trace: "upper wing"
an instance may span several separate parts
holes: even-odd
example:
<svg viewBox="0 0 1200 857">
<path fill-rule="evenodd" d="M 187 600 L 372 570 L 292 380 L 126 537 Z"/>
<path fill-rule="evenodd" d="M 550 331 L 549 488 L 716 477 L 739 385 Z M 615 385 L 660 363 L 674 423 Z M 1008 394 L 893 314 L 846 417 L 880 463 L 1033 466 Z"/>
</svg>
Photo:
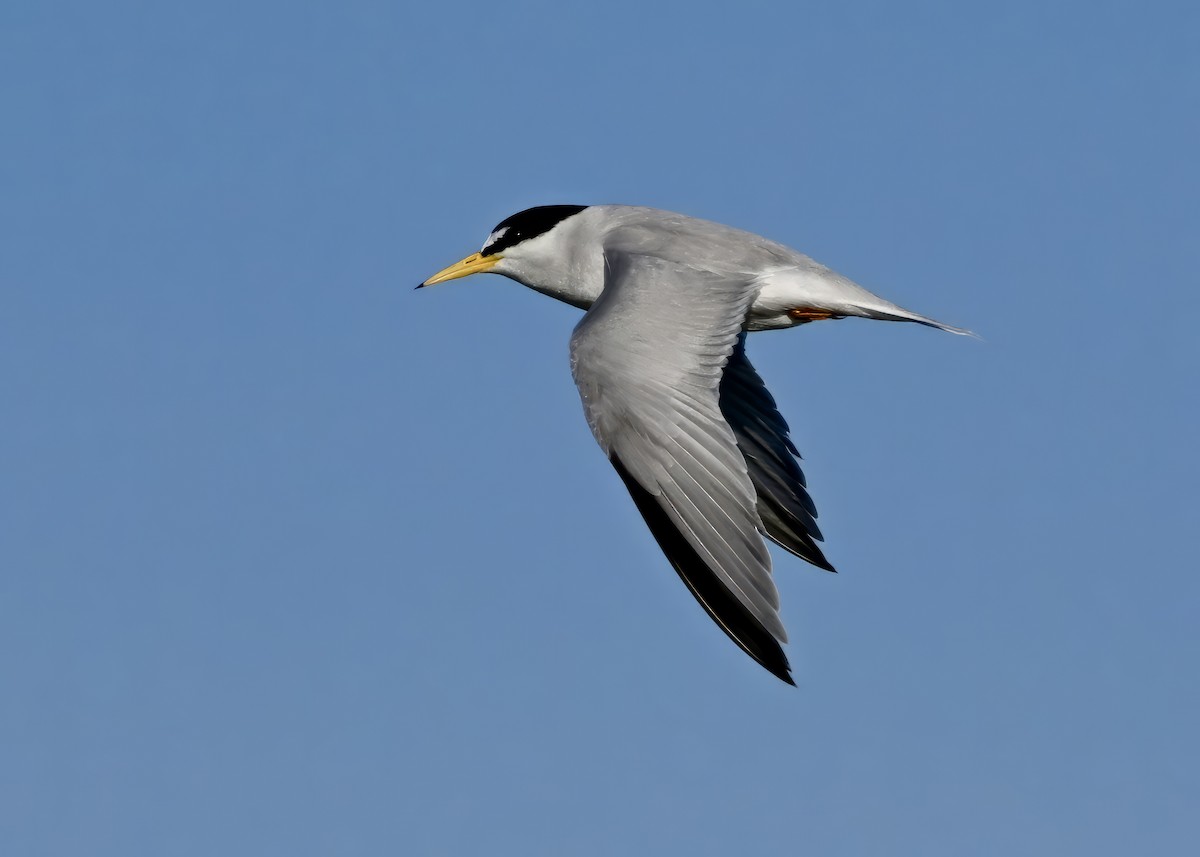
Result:
<svg viewBox="0 0 1200 857">
<path fill-rule="evenodd" d="M 732 354 L 748 308 L 757 290 L 752 281 L 701 271 L 652 256 L 610 249 L 606 254 L 605 290 L 576 328 L 571 341 L 572 370 L 591 430 L 625 483 L 661 548 L 689 589 L 718 625 L 747 653 L 778 677 L 791 684 L 788 662 L 779 644 L 787 637 L 778 614 L 778 594 L 770 574 L 770 557 L 762 537 L 755 490 L 732 430 L 722 415 L 718 394 L 723 368 Z"/>
<path fill-rule="evenodd" d="M 733 430 L 757 495 L 757 508 L 769 538 L 790 552 L 813 564 L 830 571 L 835 571 L 814 541 L 823 539 L 815 520 L 818 514 L 806 488 L 805 478 L 797 462 L 799 453 L 789 436 L 788 424 L 779 413 L 773 398 L 745 355 L 745 333 L 739 339 L 720 380 L 720 410 Z"/>
</svg>

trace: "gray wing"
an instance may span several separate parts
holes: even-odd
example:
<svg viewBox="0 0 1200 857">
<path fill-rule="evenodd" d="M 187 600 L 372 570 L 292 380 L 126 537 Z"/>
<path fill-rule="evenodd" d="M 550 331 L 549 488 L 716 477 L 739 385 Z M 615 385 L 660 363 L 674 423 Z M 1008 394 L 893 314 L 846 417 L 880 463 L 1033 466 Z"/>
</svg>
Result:
<svg viewBox="0 0 1200 857">
<path fill-rule="evenodd" d="M 605 256 L 605 290 L 576 328 L 571 340 L 572 370 L 592 432 L 621 477 L 666 556 L 699 603 L 734 642 L 776 676 L 790 683 L 789 665 L 780 645 L 787 637 L 778 614 L 778 594 L 770 574 L 770 557 L 763 539 L 755 489 L 731 427 L 721 413 L 719 390 L 723 369 L 735 347 L 747 310 L 757 290 L 752 281 L 697 270 L 652 256 L 609 249 Z"/>
<path fill-rule="evenodd" d="M 769 538 L 795 555 L 821 568 L 831 571 L 835 570 L 815 542 L 823 539 L 815 520 L 818 514 L 807 491 L 805 477 L 798 464 L 799 453 L 789 436 L 788 425 L 778 411 L 774 400 L 745 354 L 745 333 L 740 337 L 723 373 L 719 389 L 720 409 L 735 435 L 757 495 L 757 508 Z"/>
</svg>

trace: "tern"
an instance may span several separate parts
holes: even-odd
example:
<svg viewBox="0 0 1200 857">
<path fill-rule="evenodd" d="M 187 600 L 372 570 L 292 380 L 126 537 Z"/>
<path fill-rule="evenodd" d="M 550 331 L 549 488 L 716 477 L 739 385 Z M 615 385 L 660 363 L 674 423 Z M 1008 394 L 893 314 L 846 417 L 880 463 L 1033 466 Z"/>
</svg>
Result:
<svg viewBox="0 0 1200 857">
<path fill-rule="evenodd" d="M 795 685 L 782 644 L 787 641 L 765 538 L 821 569 L 835 571 L 815 542 L 823 540 L 787 423 L 745 353 L 746 333 L 847 317 L 913 322 L 955 333 L 968 333 L 890 303 L 797 251 L 757 235 L 712 222 L 651 208 L 615 205 L 547 205 L 520 211 L 496 225 L 479 251 L 427 278 L 418 289 L 482 272 L 496 273 L 586 311 L 570 339 L 570 363 L 588 424 L 673 568 L 710 617 L 744 652 L 782 681 Z"/>
</svg>

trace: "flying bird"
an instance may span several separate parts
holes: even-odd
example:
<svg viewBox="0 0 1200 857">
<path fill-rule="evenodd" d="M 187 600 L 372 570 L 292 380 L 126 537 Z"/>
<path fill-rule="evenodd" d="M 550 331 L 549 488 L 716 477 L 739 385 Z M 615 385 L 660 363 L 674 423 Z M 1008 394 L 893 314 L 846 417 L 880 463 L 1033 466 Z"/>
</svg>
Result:
<svg viewBox="0 0 1200 857">
<path fill-rule="evenodd" d="M 418 289 L 481 272 L 496 273 L 586 311 L 570 339 L 571 367 L 588 424 L 675 571 L 708 614 L 739 647 L 779 679 L 794 684 L 782 645 L 787 640 L 764 536 L 810 564 L 835 571 L 816 543 L 823 540 L 788 426 L 745 352 L 746 333 L 850 316 L 917 323 L 956 333 L 967 333 L 897 306 L 798 252 L 760 236 L 712 222 L 651 208 L 614 205 L 547 205 L 520 211 L 496 225 L 480 250 L 426 279 Z"/>
</svg>

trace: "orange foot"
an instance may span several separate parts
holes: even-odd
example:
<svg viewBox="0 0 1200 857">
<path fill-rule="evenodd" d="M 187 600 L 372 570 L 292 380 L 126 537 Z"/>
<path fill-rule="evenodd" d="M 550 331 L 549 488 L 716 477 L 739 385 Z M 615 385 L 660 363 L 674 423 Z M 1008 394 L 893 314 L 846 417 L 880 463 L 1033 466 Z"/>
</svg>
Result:
<svg viewBox="0 0 1200 857">
<path fill-rule="evenodd" d="M 790 318 L 799 323 L 805 323 L 818 320 L 839 319 L 845 317 L 826 310 L 817 309 L 812 307 L 799 307 L 788 310 L 787 314 Z"/>
</svg>

